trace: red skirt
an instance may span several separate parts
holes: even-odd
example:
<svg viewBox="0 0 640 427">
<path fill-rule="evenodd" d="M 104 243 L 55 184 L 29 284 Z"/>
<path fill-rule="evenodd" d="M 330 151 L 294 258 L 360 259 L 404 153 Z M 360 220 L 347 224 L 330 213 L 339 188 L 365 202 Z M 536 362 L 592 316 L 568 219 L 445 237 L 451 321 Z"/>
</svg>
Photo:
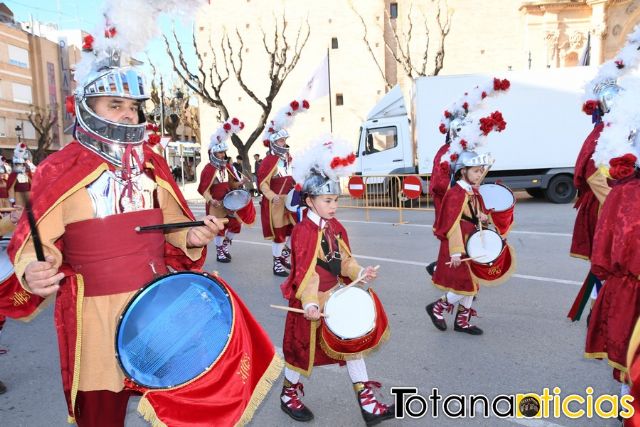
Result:
<svg viewBox="0 0 640 427">
<path fill-rule="evenodd" d="M 436 269 L 432 278 L 433 284 L 438 288 L 445 291 L 450 291 L 465 295 L 475 295 L 479 288 L 478 284 L 474 279 L 469 266 L 469 262 L 462 262 L 460 266 L 454 268 L 446 264 L 450 261 L 449 244 L 449 240 L 442 240 L 440 246 Z M 470 222 L 463 220 L 459 222 L 462 229 L 464 244 L 475 229 L 475 226 Z"/>
<path fill-rule="evenodd" d="M 616 276 L 611 276 L 602 287 L 592 311 L 586 340 L 585 357 L 599 359 L 606 358 L 614 370 L 614 376 L 621 381 L 625 381 L 626 373 L 626 359 L 630 338 L 634 327 L 640 315 L 640 282 L 633 276 L 627 275 L 622 277 Z"/>
</svg>

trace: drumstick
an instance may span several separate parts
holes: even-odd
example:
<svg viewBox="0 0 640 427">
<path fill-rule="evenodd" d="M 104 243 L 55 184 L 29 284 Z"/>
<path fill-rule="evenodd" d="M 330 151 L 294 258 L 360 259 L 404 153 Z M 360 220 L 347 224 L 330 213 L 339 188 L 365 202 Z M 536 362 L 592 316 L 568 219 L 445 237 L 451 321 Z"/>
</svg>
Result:
<svg viewBox="0 0 640 427">
<path fill-rule="evenodd" d="M 12 207 L 2 207 L 4 208 L 0 208 L 0 213 L 7 213 L 16 211 L 20 208 Z"/>
<path fill-rule="evenodd" d="M 460 261 L 463 262 L 471 261 L 486 257 L 486 255 L 480 255 L 480 256 L 464 258 L 461 258 Z M 447 262 L 446 265 L 450 265 L 452 264 L 451 262 Z"/>
<path fill-rule="evenodd" d="M 363 275 L 350 283 L 346 286 L 337 290 L 336 293 L 342 292 L 343 291 L 364 280 L 365 276 Z M 379 265 L 375 265 L 377 266 L 373 267 L 376 271 L 378 270 L 380 266 Z"/>
<path fill-rule="evenodd" d="M 189 222 L 183 222 L 175 223 L 161 224 L 146 226 L 138 226 L 134 228 L 136 232 L 156 230 L 162 230 L 183 228 L 196 227 L 205 225 L 205 221 L 193 221 Z M 219 219 L 223 224 L 227 224 L 229 220 L 228 218 Z"/>
<path fill-rule="evenodd" d="M 25 199 L 25 207 L 34 247 L 36 253 L 36 257 L 38 261 L 45 261 L 45 257 L 42 244 L 36 221 L 33 212 L 31 203 L 28 195 Z"/>
<path fill-rule="evenodd" d="M 271 304 L 270 307 L 286 311 L 288 311 L 296 313 L 305 314 L 305 310 L 286 306 L 275 305 Z M 328 317 L 325 313 L 320 313 L 320 316 L 323 317 L 327 318 Z"/>
</svg>

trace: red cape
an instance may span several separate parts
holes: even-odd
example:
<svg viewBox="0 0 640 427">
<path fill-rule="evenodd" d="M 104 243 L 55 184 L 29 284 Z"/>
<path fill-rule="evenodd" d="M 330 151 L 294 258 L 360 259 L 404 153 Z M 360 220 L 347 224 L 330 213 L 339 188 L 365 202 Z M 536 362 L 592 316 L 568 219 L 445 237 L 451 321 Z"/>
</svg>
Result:
<svg viewBox="0 0 640 427">
<path fill-rule="evenodd" d="M 574 184 L 578 190 L 578 198 L 574 206 L 578 210 L 574 226 L 570 254 L 575 257 L 589 259 L 591 256 L 593 241 L 600 207 L 600 203 L 588 184 L 587 180 L 597 171 L 596 165 L 592 158 L 596 145 L 605 124 L 601 123 L 595 126 L 584 142 L 576 161 L 574 176 Z"/>
<path fill-rule="evenodd" d="M 89 184 L 103 172 L 111 167 L 101 157 L 74 141 L 59 151 L 51 155 L 39 165 L 33 178 L 31 203 L 36 223 L 55 206 L 71 195 L 77 188 L 81 188 Z M 66 274 L 56 296 L 54 316 L 58 337 L 63 388 L 67 401 L 69 414 L 73 418 L 73 409 L 77 390 L 74 386 L 74 379 L 79 362 L 76 358 L 76 347 L 79 332 L 77 328 L 78 323 L 77 314 L 81 309 L 83 285 L 79 284 L 75 272 L 67 265 L 63 263 L 60 270 Z M 194 218 L 164 159 L 144 145 L 145 171 L 174 197 L 181 207 L 185 215 L 193 220 Z M 203 249 L 202 257 L 194 263 L 179 249 L 165 242 L 165 263 L 177 270 L 196 270 L 201 268 L 206 258 L 206 248 Z M 25 214 L 19 220 L 8 250 L 12 263 L 21 254 L 25 241 L 32 235 Z M 57 247 L 63 251 L 61 238 L 56 243 Z"/>
<path fill-rule="evenodd" d="M 433 199 L 435 214 L 435 218 L 437 219 L 442 202 L 445 194 L 449 188 L 451 179 L 449 166 L 448 165 L 448 161 L 445 165 L 441 164 L 441 158 L 449 150 L 449 144 L 445 144 L 441 146 L 435 155 L 429 183 L 429 193 Z"/>
</svg>

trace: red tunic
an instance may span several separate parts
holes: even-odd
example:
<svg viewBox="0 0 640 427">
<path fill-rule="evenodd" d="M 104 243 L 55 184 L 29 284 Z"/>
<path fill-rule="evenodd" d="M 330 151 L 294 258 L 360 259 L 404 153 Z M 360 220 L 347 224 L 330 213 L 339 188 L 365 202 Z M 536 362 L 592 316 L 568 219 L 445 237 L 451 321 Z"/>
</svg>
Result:
<svg viewBox="0 0 640 427">
<path fill-rule="evenodd" d="M 431 174 L 430 178 L 429 193 L 433 201 L 435 217 L 434 222 L 437 220 L 442 201 L 450 185 L 451 177 L 448 162 L 445 165 L 441 164 L 441 158 L 449 150 L 449 144 L 445 144 L 441 146 L 435 155 Z"/>
<path fill-rule="evenodd" d="M 258 187 L 267 182 L 269 183 L 269 188 L 278 195 L 285 196 L 293 189 L 295 182 L 291 176 L 278 176 L 278 164 L 280 157 L 269 153 L 263 160 L 257 172 Z M 261 204 L 261 220 L 264 238 L 269 240 L 276 238 L 276 233 L 275 228 L 279 228 L 279 224 L 285 226 L 296 223 L 295 215 L 286 209 L 283 204 L 280 208 L 276 209 L 266 197 L 262 197 Z M 281 215 L 283 218 L 273 219 L 274 215 Z"/>
<path fill-rule="evenodd" d="M 570 252 L 571 256 L 579 258 L 588 259 L 591 257 L 593 239 L 599 211 L 601 206 L 599 201 L 591 189 L 587 181 L 593 174 L 597 172 L 597 168 L 592 158 L 595 151 L 596 144 L 604 126 L 602 122 L 594 127 L 594 128 L 584 142 L 576 161 L 574 176 L 574 184 L 578 190 L 578 198 L 574 206 L 578 210 L 574 226 L 572 241 Z"/>
<path fill-rule="evenodd" d="M 230 182 L 239 183 L 241 178 L 233 166 L 227 163 L 225 168 L 227 177 L 225 181 L 216 180 L 216 173 L 219 170 L 209 163 L 202 170 L 198 191 L 205 199 L 208 192 L 212 199 L 222 203 L 226 194 L 233 190 Z M 254 224 L 256 215 L 252 200 L 246 207 L 237 211 L 235 215 L 230 215 L 222 207 L 215 212 L 212 212 L 211 205 L 207 202 L 205 207 L 207 215 L 211 214 L 229 219 L 225 229 L 238 234 L 241 230 L 241 223 Z M 218 236 L 225 236 L 225 230 L 220 230 Z"/>
<path fill-rule="evenodd" d="M 319 291 L 326 292 L 336 285 L 339 279 L 346 283 L 351 282 L 348 277 L 333 275 L 323 268 L 316 264 L 317 250 L 322 233 L 313 221 L 306 217 L 294 227 L 291 238 L 292 249 L 291 266 L 292 273 L 281 286 L 284 297 L 289 300 L 289 307 L 302 308 L 302 303 L 295 295 L 298 288 L 304 280 L 312 267 L 320 278 Z M 317 366 L 337 363 L 344 364 L 344 362 L 330 357 L 324 352 L 320 343 L 320 321 L 307 321 L 302 314 L 288 312 L 286 319 L 283 343 L 283 351 L 287 365 L 293 369 L 308 375 L 310 374 L 313 366 Z M 330 219 L 328 224 L 349 248 L 349 243 L 347 232 L 337 219 Z"/>
<path fill-rule="evenodd" d="M 640 237 L 640 215 L 637 207 L 640 203 L 640 178 L 630 177 L 614 184 L 602 208 L 595 234 L 591 258 L 592 270 L 598 277 L 607 281 L 606 285 L 602 287 L 592 311 L 586 342 L 585 358 L 606 358 L 614 370 L 614 376 L 621 381 L 626 381 L 626 357 L 631 334 L 640 314 L 640 248 L 638 244 Z"/>
<path fill-rule="evenodd" d="M 469 200 L 469 196 L 464 188 L 456 184 L 446 192 L 439 215 L 434 226 L 434 234 L 441 241 L 436 270 L 432 279 L 435 286 L 443 290 L 466 295 L 475 295 L 478 291 L 479 286 L 470 269 L 468 263 L 464 262 L 456 268 L 447 265 L 451 257 L 449 245 L 449 240 L 453 233 L 461 232 L 464 245 L 472 233 L 476 230 L 475 224 L 462 218 L 462 214 Z M 476 194 L 481 206 L 483 206 L 481 196 Z M 464 253 L 464 248 L 460 248 L 460 252 Z"/>
</svg>

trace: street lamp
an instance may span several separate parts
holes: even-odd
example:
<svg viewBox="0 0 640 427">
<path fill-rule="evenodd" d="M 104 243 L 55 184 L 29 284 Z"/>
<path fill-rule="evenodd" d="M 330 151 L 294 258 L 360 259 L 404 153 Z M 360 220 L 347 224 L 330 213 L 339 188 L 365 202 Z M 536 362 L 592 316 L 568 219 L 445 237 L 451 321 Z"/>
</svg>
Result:
<svg viewBox="0 0 640 427">
<path fill-rule="evenodd" d="M 22 143 L 21 142 L 22 133 L 22 129 L 20 125 L 17 125 L 15 128 L 15 132 L 18 140 L 18 144 Z"/>
</svg>

